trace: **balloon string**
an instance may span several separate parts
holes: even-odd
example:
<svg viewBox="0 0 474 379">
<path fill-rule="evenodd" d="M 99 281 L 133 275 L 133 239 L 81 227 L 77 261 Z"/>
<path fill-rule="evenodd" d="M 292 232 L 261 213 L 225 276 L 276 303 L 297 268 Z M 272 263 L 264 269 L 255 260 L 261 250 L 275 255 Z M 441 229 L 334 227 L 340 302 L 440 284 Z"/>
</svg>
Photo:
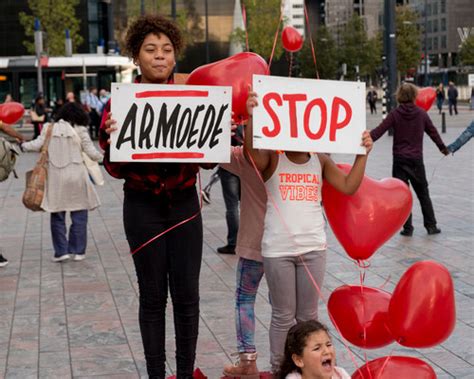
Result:
<svg viewBox="0 0 474 379">
<path fill-rule="evenodd" d="M 246 51 L 249 52 L 249 41 L 248 36 L 247 21 L 245 4 L 243 3 L 242 2 L 241 8 L 242 16 L 244 25 L 246 41 Z"/>
<path fill-rule="evenodd" d="M 289 75 L 290 79 L 292 75 L 293 57 L 293 53 L 291 52 L 290 52 L 289 70 Z"/>
<path fill-rule="evenodd" d="M 317 65 L 316 54 L 314 45 L 312 37 L 311 29 L 309 19 L 306 3 L 305 1 L 304 3 L 304 10 L 306 21 L 308 35 L 310 40 L 310 44 L 312 53 L 313 60 L 315 65 L 316 77 L 318 79 L 320 79 Z"/>
<path fill-rule="evenodd" d="M 136 249 L 132 251 L 131 250 L 131 255 L 133 255 L 159 238 L 176 228 L 188 222 L 189 222 L 201 214 L 203 203 L 201 187 L 201 181 L 200 172 L 198 171 L 199 192 L 200 196 L 200 207 L 198 212 L 197 212 L 192 216 L 176 224 L 164 231 L 156 235 L 140 246 Z"/>
<path fill-rule="evenodd" d="M 383 377 L 383 372 L 385 368 L 389 362 L 392 357 L 393 353 L 393 348 L 391 352 L 387 357 L 384 362 L 379 372 L 379 376 L 382 377 Z"/>
<path fill-rule="evenodd" d="M 389 274 L 387 278 L 386 278 L 384 282 L 380 287 L 379 285 L 379 289 L 383 289 L 387 284 L 390 280 L 391 278 L 391 274 Z"/>
<path fill-rule="evenodd" d="M 432 181 L 436 171 L 440 163 L 446 156 L 442 156 L 438 161 L 435 166 L 431 175 L 431 177 L 429 181 L 428 180 L 428 185 L 430 185 Z"/>
<path fill-rule="evenodd" d="M 270 70 L 275 51 L 279 33 L 280 27 L 283 17 L 283 13 L 280 9 L 280 17 L 276 31 L 273 44 L 272 50 L 269 61 L 268 66 L 268 74 L 270 74 Z"/>
</svg>

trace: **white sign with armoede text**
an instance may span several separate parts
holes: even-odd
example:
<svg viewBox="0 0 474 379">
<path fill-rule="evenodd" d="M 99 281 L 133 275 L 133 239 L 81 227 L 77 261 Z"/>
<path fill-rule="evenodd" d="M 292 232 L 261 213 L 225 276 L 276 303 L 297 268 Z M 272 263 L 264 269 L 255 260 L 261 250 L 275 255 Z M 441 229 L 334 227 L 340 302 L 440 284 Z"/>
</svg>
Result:
<svg viewBox="0 0 474 379">
<path fill-rule="evenodd" d="M 260 149 L 311 152 L 366 154 L 365 148 L 360 145 L 363 132 L 366 128 L 365 83 L 294 78 L 253 75 L 253 91 L 257 93 L 259 105 L 253 110 L 253 146 Z"/>
<path fill-rule="evenodd" d="M 111 87 L 111 106 L 112 118 L 117 121 L 117 130 L 111 134 L 110 161 L 116 162 L 230 162 L 231 116 L 232 87 L 143 84 L 135 84 L 113 83 Z"/>
</svg>

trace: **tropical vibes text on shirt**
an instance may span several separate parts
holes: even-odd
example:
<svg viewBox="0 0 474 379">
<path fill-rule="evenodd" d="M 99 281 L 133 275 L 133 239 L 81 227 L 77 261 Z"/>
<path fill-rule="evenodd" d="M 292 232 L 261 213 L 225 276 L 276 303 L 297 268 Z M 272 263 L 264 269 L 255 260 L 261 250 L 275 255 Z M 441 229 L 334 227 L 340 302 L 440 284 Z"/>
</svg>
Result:
<svg viewBox="0 0 474 379">
<path fill-rule="evenodd" d="M 113 83 L 112 88 L 112 97 L 111 106 L 112 118 L 116 120 L 118 130 L 111 134 L 111 142 L 110 157 L 111 161 L 122 162 L 230 162 L 231 116 L 232 87 L 141 84 L 123 84 Z"/>
<path fill-rule="evenodd" d="M 257 92 L 259 104 L 253 111 L 253 143 L 255 148 L 274 150 L 338 153 L 365 154 L 365 149 L 360 145 L 363 132 L 366 128 L 365 91 L 365 82 L 348 82 L 253 75 L 253 91 Z"/>
</svg>

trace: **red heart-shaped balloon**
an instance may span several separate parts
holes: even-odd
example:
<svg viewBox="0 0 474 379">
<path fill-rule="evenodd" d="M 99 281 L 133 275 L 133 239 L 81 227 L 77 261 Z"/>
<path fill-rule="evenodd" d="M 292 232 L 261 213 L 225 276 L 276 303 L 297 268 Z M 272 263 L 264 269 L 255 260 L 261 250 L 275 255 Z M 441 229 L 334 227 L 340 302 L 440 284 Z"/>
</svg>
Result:
<svg viewBox="0 0 474 379">
<path fill-rule="evenodd" d="M 0 121 L 1 121 L 7 124 L 14 124 L 23 117 L 24 113 L 24 108 L 22 104 L 17 102 L 9 102 L 7 103 L 0 104 Z"/>
<path fill-rule="evenodd" d="M 394 341 L 392 336 L 388 327 L 388 310 L 391 297 L 391 294 L 380 289 L 363 286 L 347 285 L 343 285 L 332 292 L 328 301 L 328 309 L 332 320 L 340 331 L 343 337 L 356 346 L 363 348 L 378 348 L 389 344 Z"/>
<path fill-rule="evenodd" d="M 426 87 L 418 90 L 418 94 L 416 100 L 416 105 L 420 107 L 426 111 L 428 111 L 431 107 L 436 98 L 436 90 L 431 87 Z"/>
<path fill-rule="evenodd" d="M 287 51 L 292 52 L 297 52 L 302 48 L 303 44 L 303 36 L 299 33 L 297 29 L 292 26 L 286 26 L 282 32 L 282 42 L 283 46 Z"/>
<path fill-rule="evenodd" d="M 449 337 L 454 328 L 456 320 L 455 302 L 453 281 L 449 272 L 443 265 L 433 261 L 421 261 L 412 265 L 402 276 L 394 291 L 389 307 L 389 327 L 396 341 L 404 346 L 416 348 L 420 347 L 425 348 L 437 345 Z"/>
<path fill-rule="evenodd" d="M 189 76 L 186 83 L 192 85 L 203 85 L 232 86 L 232 109 L 236 119 L 244 120 L 248 118 L 246 103 L 248 95 L 248 86 L 252 84 L 252 74 L 269 75 L 269 67 L 265 60 L 257 54 L 248 52 L 242 52 L 234 55 L 228 58 L 196 68 Z"/>
<path fill-rule="evenodd" d="M 351 379 L 367 379 L 369 378 L 384 379 L 437 379 L 435 372 L 431 366 L 425 362 L 417 358 L 402 356 L 390 356 L 388 357 L 383 357 L 370 361 L 352 374 Z"/>
<path fill-rule="evenodd" d="M 399 179 L 388 178 L 377 181 L 365 175 L 361 184 L 355 195 L 346 195 L 338 191 L 325 180 L 322 190 L 322 197 L 326 216 L 336 237 L 350 257 L 356 260 L 366 260 L 394 234 L 406 221 L 411 211 L 412 205 L 412 195 L 407 185 Z M 347 174 L 352 167 L 347 164 L 337 164 Z"/>
</svg>

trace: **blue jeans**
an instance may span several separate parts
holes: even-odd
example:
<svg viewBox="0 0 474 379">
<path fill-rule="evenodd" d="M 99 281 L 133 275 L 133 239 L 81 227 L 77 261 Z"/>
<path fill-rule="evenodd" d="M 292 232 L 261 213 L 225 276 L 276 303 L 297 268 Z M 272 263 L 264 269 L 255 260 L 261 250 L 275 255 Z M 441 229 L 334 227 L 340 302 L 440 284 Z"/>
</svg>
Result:
<svg viewBox="0 0 474 379">
<path fill-rule="evenodd" d="M 219 167 L 219 174 L 221 182 L 224 201 L 226 209 L 226 221 L 228 230 L 227 237 L 227 244 L 231 246 L 236 246 L 239 221 L 239 212 L 240 190 L 240 182 L 239 177 Z"/>
<path fill-rule="evenodd" d="M 466 128 L 456 140 L 447 147 L 449 151 L 453 153 L 457 151 L 474 136 L 474 121 L 472 121 L 470 125 Z"/>
<path fill-rule="evenodd" d="M 259 285 L 264 273 L 263 268 L 263 263 L 243 258 L 239 258 L 236 274 L 236 286 L 235 321 L 238 353 L 251 353 L 256 352 L 255 341 L 255 314 L 254 310 L 256 297 Z"/>
<path fill-rule="evenodd" d="M 65 216 L 66 212 L 57 212 L 51 213 L 50 225 L 51 225 L 52 240 L 56 258 L 66 254 L 85 254 L 87 242 L 87 232 L 88 210 L 70 211 L 72 223 L 69 230 L 69 238 L 67 238 L 67 232 Z"/>
</svg>

